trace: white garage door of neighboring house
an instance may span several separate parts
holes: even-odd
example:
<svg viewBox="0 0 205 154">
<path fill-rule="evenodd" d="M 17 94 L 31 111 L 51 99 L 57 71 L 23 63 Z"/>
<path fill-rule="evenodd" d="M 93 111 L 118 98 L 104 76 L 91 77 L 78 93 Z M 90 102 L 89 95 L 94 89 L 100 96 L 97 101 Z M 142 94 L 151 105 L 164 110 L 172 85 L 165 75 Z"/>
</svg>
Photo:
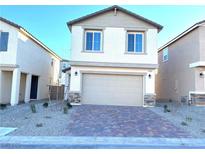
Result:
<svg viewBox="0 0 205 154">
<path fill-rule="evenodd" d="M 114 105 L 133 106 L 143 106 L 143 76 L 123 75 L 95 74 L 83 74 L 82 83 L 82 104 L 88 104 L 109 105 Z"/>
</svg>

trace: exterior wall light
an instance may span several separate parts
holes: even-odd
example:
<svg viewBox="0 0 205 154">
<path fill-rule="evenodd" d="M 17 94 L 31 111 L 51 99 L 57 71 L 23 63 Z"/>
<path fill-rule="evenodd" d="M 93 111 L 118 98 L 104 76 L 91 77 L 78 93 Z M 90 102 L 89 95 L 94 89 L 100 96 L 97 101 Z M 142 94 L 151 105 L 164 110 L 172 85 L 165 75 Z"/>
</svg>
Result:
<svg viewBox="0 0 205 154">
<path fill-rule="evenodd" d="M 75 76 L 79 75 L 78 74 L 77 70 L 76 72 L 75 70 Z"/>
<path fill-rule="evenodd" d="M 149 79 L 151 79 L 151 74 L 148 75 Z"/>
<path fill-rule="evenodd" d="M 199 77 L 204 77 L 204 73 L 202 72 L 201 71 L 199 75 L 201 76 Z"/>
</svg>

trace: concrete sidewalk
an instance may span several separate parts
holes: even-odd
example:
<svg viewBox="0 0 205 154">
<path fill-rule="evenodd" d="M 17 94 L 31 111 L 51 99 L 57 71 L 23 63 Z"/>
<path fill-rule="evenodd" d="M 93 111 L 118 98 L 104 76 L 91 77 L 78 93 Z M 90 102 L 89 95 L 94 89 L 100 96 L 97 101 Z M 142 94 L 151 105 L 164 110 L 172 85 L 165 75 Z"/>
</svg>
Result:
<svg viewBox="0 0 205 154">
<path fill-rule="evenodd" d="M 58 149 L 74 149 L 78 148 L 79 149 L 83 148 L 94 149 L 110 149 L 117 148 L 142 149 L 148 148 L 155 149 L 174 149 L 178 148 L 182 149 L 186 148 L 191 149 L 199 149 L 197 148 L 204 149 L 205 147 L 205 139 L 185 138 L 148 138 L 142 137 L 144 138 L 128 137 L 76 137 L 60 136 L 62 137 L 37 136 L 4 136 L 0 137 L 0 148 L 3 149 L 11 149 L 15 148 L 20 149 L 25 149 L 29 148 L 34 149 L 43 149 L 47 148 Z"/>
</svg>

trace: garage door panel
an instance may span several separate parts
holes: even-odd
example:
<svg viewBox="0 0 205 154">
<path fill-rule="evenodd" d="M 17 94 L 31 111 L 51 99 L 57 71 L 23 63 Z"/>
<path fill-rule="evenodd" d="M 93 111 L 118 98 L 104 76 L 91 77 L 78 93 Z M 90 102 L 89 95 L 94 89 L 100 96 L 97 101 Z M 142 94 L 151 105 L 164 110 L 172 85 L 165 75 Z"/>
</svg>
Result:
<svg viewBox="0 0 205 154">
<path fill-rule="evenodd" d="M 142 106 L 143 101 L 142 100 L 143 89 L 142 82 L 143 84 L 142 76 L 121 75 L 113 75 L 93 74 L 83 74 L 83 78 L 82 83 L 83 81 L 82 94 L 82 103 L 85 104 L 117 105 L 138 106 Z"/>
</svg>

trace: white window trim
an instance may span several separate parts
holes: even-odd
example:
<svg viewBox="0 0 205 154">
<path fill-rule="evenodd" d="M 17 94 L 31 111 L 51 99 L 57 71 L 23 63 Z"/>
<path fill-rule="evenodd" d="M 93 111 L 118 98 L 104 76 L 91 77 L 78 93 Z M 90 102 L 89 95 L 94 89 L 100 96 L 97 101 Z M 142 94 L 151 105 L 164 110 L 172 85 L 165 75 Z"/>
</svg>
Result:
<svg viewBox="0 0 205 154">
<path fill-rule="evenodd" d="M 145 33 L 143 32 L 130 32 L 128 31 L 127 33 L 126 46 L 127 49 L 126 50 L 127 53 L 131 53 L 140 54 L 145 53 Z M 128 51 L 128 34 L 134 34 L 136 36 L 136 34 L 142 34 L 142 51 L 140 52 L 135 51 L 136 47 L 136 38 L 135 36 L 134 39 L 134 51 Z"/>
<path fill-rule="evenodd" d="M 163 63 L 164 62 L 168 61 L 169 57 L 169 53 L 168 48 L 164 48 L 166 49 L 163 49 L 162 58 Z M 165 53 L 166 51 L 167 59 L 163 58 L 165 57 Z"/>
<path fill-rule="evenodd" d="M 87 52 L 98 53 L 103 52 L 102 49 L 102 37 L 103 39 L 102 35 L 102 31 L 100 30 L 85 30 L 84 35 L 85 33 L 84 38 L 84 51 Z M 87 50 L 86 47 L 87 40 L 86 37 L 86 33 L 88 32 L 92 32 L 93 34 L 96 32 L 100 33 L 100 50 L 94 50 L 94 35 L 93 36 L 92 40 L 93 38 L 92 43 L 93 43 L 92 46 L 92 50 Z"/>
</svg>

